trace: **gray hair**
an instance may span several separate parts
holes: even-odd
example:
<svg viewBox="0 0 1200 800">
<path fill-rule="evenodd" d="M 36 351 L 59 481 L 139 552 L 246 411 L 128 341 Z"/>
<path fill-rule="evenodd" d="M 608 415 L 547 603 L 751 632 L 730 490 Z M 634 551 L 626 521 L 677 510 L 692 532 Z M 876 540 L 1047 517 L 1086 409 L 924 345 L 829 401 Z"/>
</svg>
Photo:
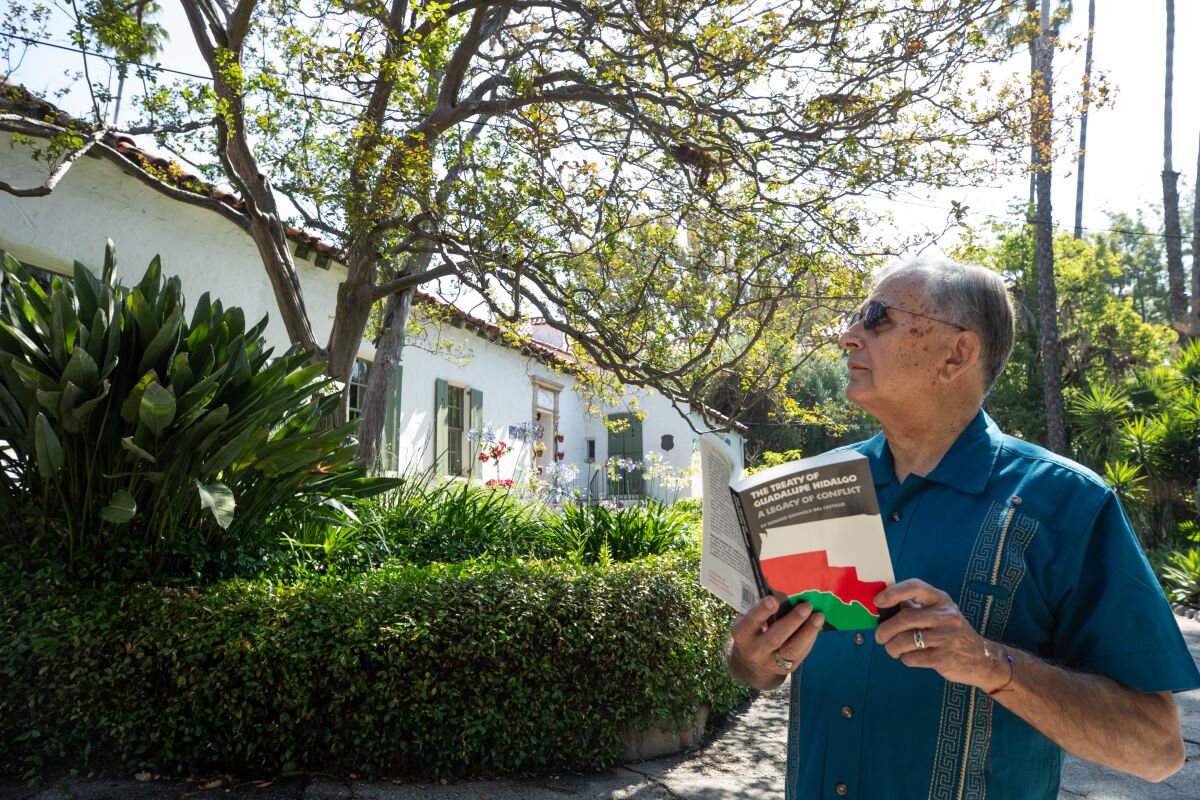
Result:
<svg viewBox="0 0 1200 800">
<path fill-rule="evenodd" d="M 981 340 L 981 360 L 984 371 L 984 395 L 989 392 L 1007 364 L 1013 347 L 1015 328 L 1015 311 L 1001 275 L 982 266 L 963 264 L 942 258 L 924 257 L 890 267 L 879 274 L 878 282 L 901 276 L 924 278 L 923 295 L 927 305 L 948 320 L 958 324 L 975 333 Z"/>
</svg>

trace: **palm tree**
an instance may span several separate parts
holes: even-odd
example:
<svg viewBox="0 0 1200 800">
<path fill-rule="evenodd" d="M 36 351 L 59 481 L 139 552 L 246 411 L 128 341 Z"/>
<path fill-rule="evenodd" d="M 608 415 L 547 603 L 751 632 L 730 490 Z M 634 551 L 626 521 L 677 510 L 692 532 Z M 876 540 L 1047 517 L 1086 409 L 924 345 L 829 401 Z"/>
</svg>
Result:
<svg viewBox="0 0 1200 800">
<path fill-rule="evenodd" d="M 1047 447 L 1056 453 L 1067 454 L 1067 443 L 1057 313 L 1057 294 L 1054 275 L 1053 232 L 1051 213 L 1051 194 L 1053 151 L 1053 71 L 1054 35 L 1050 0 L 1042 0 L 1038 19 L 1038 35 L 1031 39 L 1031 132 L 1033 159 L 1032 170 L 1036 186 L 1035 220 L 1039 318 L 1043 375 L 1043 402 L 1046 415 Z M 1033 0 L 1027 0 L 1026 9 L 1033 7 Z"/>
<path fill-rule="evenodd" d="M 1093 46 L 1095 23 L 1095 0 L 1089 0 L 1088 19 L 1088 28 L 1083 85 L 1078 156 L 1077 187 L 1075 213 L 1074 238 L 1082 239 L 1083 229 L 1082 225 L 1088 115 L 1090 100 L 1093 59 Z"/>
<path fill-rule="evenodd" d="M 1174 0 L 1166 0 L 1166 36 L 1164 114 L 1164 161 L 1161 175 L 1163 191 L 1163 205 L 1167 262 L 1169 315 L 1171 325 L 1179 332 L 1186 333 L 1189 327 L 1187 323 L 1187 302 L 1184 290 L 1184 273 L 1182 259 L 1182 236 L 1179 214 L 1179 200 L 1177 182 L 1180 175 L 1172 167 L 1173 78 L 1174 35 L 1175 31 Z"/>
</svg>

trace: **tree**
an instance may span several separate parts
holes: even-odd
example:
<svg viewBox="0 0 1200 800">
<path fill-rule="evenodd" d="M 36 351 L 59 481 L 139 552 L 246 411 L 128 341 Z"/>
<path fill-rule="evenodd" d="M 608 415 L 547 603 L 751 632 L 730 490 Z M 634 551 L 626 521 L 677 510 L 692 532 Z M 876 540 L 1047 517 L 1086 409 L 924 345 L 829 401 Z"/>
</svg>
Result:
<svg viewBox="0 0 1200 800">
<path fill-rule="evenodd" d="M 1088 113 L 1091 100 L 1093 61 L 1093 46 L 1095 26 L 1095 0 L 1089 0 L 1088 13 L 1088 28 L 1085 59 L 1085 68 L 1082 86 L 1082 100 L 1080 116 L 1080 126 L 1077 175 L 1074 236 L 1077 240 L 1083 237 L 1083 205 L 1085 174 Z"/>
<path fill-rule="evenodd" d="M 1000 56 L 980 27 L 1006 5 L 1002 0 L 971 0 L 927 8 L 885 0 L 829 0 L 779 9 L 748 1 L 686 0 L 677 3 L 534 0 L 390 1 L 260 0 L 183 0 L 187 18 L 213 81 L 154 87 L 141 101 L 150 118 L 176 127 L 212 117 L 216 131 L 163 137 L 175 146 L 209 153 L 210 176 L 226 178 L 245 199 L 247 224 L 273 285 L 281 318 L 291 338 L 324 358 L 335 377 L 347 375 L 372 312 L 383 303 L 386 321 L 360 436 L 365 460 L 373 455 L 380 427 L 370 412 L 401 352 L 410 294 L 420 284 L 448 278 L 514 332 L 527 316 L 542 316 L 571 339 L 581 363 L 602 367 L 624 383 L 660 388 L 673 397 L 698 400 L 717 376 L 745 373 L 777 387 L 797 360 L 790 347 L 859 290 L 863 269 L 885 251 L 868 237 L 869 217 L 846 200 L 917 184 L 972 180 L 965 150 L 1004 123 L 1002 107 L 982 103 L 964 88 L 964 67 Z M 316 342 L 286 240 L 279 194 L 287 196 L 305 225 L 338 245 L 347 268 L 328 341 Z M 640 271 L 631 257 L 648 239 L 657 242 L 658 270 Z"/>
<path fill-rule="evenodd" d="M 1179 173 L 1174 171 L 1172 163 L 1173 87 L 1173 65 L 1175 25 L 1173 0 L 1166 0 L 1166 30 L 1163 152 L 1163 169 L 1161 175 L 1163 191 L 1163 203 L 1170 317 L 1171 324 L 1179 332 L 1186 333 L 1188 329 L 1187 321 L 1188 309 L 1184 285 L 1184 273 L 1182 257 L 1182 233 L 1180 227 L 1178 181 Z"/>
<path fill-rule="evenodd" d="M 1193 230 L 1192 235 L 1191 297 L 1191 313 L 1189 333 L 1193 338 L 1200 338 L 1200 150 L 1198 150 L 1197 165 L 1192 213 Z"/>
<path fill-rule="evenodd" d="M 1060 346 L 1057 315 L 1058 311 L 1054 269 L 1054 253 L 1051 197 L 1053 154 L 1053 64 L 1055 27 L 1052 23 L 1050 0 L 1041 0 L 1041 10 L 1037 13 L 1038 35 L 1031 38 L 1031 118 L 1030 135 L 1033 151 L 1032 169 L 1036 185 L 1036 203 L 1035 216 L 1040 348 L 1043 370 L 1042 382 L 1046 424 L 1046 447 L 1057 453 L 1064 454 L 1068 451 L 1060 366 Z"/>
<path fill-rule="evenodd" d="M 1157 323 L 1144 319 L 1137 309 L 1135 295 L 1129 288 L 1137 286 L 1146 262 L 1155 256 L 1144 249 L 1148 238 L 1132 235 L 1132 231 L 1122 234 L 1086 235 L 1081 241 L 1066 233 L 1054 237 L 1058 316 L 1061 321 L 1061 380 L 1066 398 L 1076 397 L 1092 388 L 1122 384 L 1134 369 L 1148 369 L 1165 361 L 1177 336 L 1163 320 Z M 987 399 L 986 407 L 1004 429 L 1033 440 L 1044 438 L 1046 429 L 1040 350 L 1038 288 L 1036 253 L 1039 242 L 1034 226 L 997 227 L 995 245 L 967 248 L 956 254 L 963 259 L 987 265 L 1006 277 L 1017 311 L 1017 333 L 1010 363 Z"/>
</svg>

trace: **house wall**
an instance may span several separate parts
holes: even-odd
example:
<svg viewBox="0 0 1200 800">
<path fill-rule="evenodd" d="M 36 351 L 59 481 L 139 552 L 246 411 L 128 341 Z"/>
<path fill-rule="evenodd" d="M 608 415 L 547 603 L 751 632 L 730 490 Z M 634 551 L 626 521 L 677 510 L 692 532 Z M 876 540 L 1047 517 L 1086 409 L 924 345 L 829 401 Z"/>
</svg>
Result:
<svg viewBox="0 0 1200 800">
<path fill-rule="evenodd" d="M 227 305 L 241 306 L 250 322 L 269 316 L 265 338 L 280 353 L 291 342 L 280 322 L 274 295 L 253 241 L 241 227 L 214 212 L 166 197 L 103 158 L 87 156 L 80 159 L 48 197 L 20 198 L 0 192 L 0 248 L 33 265 L 70 275 L 75 259 L 98 270 L 107 238 L 116 245 L 120 281 L 130 284 L 137 280 L 153 256 L 160 254 L 164 275 L 179 275 L 187 302 L 193 305 L 206 290 Z M 604 491 L 608 436 L 602 415 L 626 410 L 625 404 L 592 415 L 575 391 L 575 379 L 513 348 L 489 341 L 472 330 L 434 323 L 404 351 L 399 432 L 395 446 L 401 469 L 433 470 L 432 434 L 435 380 L 439 378 L 484 391 L 483 420 L 508 439 L 508 428 L 532 418 L 534 377 L 561 385 L 559 413 L 565 463 L 580 467 L 576 488 Z M 643 412 L 643 450 L 659 452 L 677 475 L 690 468 L 698 436 L 664 396 L 654 392 L 629 392 Z M 327 271 L 299 258 L 296 265 L 316 340 L 328 339 L 338 285 L 345 269 L 335 261 Z M 0 134 L 0 177 L 16 186 L 38 186 L 45 178 L 45 168 L 31 160 L 29 147 Z M 509 442 L 516 447 L 500 461 L 499 478 L 520 478 L 532 469 L 529 443 Z M 676 491 L 651 481 L 646 490 L 663 498 L 697 495 L 698 480 Z M 736 464 L 742 465 L 741 436 L 735 433 L 724 437 Z M 585 462 L 586 438 L 596 438 L 596 461 L 590 465 Z M 665 454 L 660 446 L 663 434 L 673 434 L 675 447 Z M 369 360 L 375 349 L 364 340 L 358 355 Z M 495 463 L 484 466 L 484 479 L 498 477 Z M 697 429 L 708 427 L 697 414 L 688 414 Z"/>
<path fill-rule="evenodd" d="M 533 418 L 535 378 L 564 387 L 559 394 L 559 428 L 564 435 L 563 461 L 580 469 L 574 485 L 581 492 L 607 494 L 607 477 L 603 469 L 608 457 L 608 433 L 604 417 L 636 407 L 642 414 L 643 454 L 658 453 L 672 474 L 682 480 L 678 488 L 653 479 L 646 487 L 649 494 L 665 500 L 699 495 L 699 483 L 693 469 L 699 436 L 665 396 L 653 391 L 629 391 L 623 404 L 592 411 L 576 391 L 576 378 L 512 348 L 489 341 L 469 329 L 444 325 L 427 327 L 427 335 L 412 337 L 404 352 L 399 446 L 401 470 L 433 471 L 434 455 L 432 448 L 435 381 L 440 378 L 457 385 L 483 391 L 483 423 L 496 430 L 513 447 L 498 463 L 491 462 L 483 466 L 483 479 L 522 479 L 528 477 L 533 466 L 531 444 L 512 440 L 508 429 Z M 736 432 L 720 434 L 739 470 L 743 465 L 742 436 Z M 596 439 L 596 460 L 590 464 L 586 461 L 586 441 L 590 436 Z M 689 409 L 688 416 L 699 431 L 708 430 L 708 424 Z M 662 436 L 672 434 L 675 446 L 669 451 L 662 450 Z M 555 447 L 547 427 L 548 450 Z"/>
<path fill-rule="evenodd" d="M 267 343 L 281 353 L 291 342 L 280 320 L 274 294 L 253 240 L 243 229 L 216 213 L 168 197 L 126 174 L 108 159 L 85 156 L 71 169 L 49 196 L 23 199 L 0 191 L 0 247 L 24 262 L 69 275 L 76 260 L 98 270 L 102 264 L 106 240 L 111 239 L 116 247 L 119 280 L 128 285 L 136 282 L 154 256 L 160 254 L 164 275 L 179 275 L 189 308 L 206 290 L 227 305 L 240 305 L 251 325 L 268 314 Z M 324 271 L 308 261 L 298 260 L 296 266 L 317 341 L 325 341 L 329 335 L 340 274 L 336 265 Z M 0 177 L 17 187 L 37 186 L 45 180 L 45 167 L 30 160 L 30 148 L 0 133 Z M 364 343 L 363 355 L 374 353 L 370 343 Z"/>
</svg>

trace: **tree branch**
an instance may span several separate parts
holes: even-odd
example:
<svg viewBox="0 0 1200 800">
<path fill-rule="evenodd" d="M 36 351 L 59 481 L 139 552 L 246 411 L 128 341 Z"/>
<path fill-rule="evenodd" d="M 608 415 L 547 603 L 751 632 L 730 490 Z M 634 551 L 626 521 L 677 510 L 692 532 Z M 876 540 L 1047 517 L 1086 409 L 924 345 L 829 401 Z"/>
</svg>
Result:
<svg viewBox="0 0 1200 800">
<path fill-rule="evenodd" d="M 420 272 L 410 273 L 377 285 L 373 290 L 373 299 L 377 301 L 391 295 L 419 285 L 423 283 L 443 277 L 448 277 L 458 273 L 457 268 L 451 265 L 446 265 L 441 267 Z"/>
</svg>

